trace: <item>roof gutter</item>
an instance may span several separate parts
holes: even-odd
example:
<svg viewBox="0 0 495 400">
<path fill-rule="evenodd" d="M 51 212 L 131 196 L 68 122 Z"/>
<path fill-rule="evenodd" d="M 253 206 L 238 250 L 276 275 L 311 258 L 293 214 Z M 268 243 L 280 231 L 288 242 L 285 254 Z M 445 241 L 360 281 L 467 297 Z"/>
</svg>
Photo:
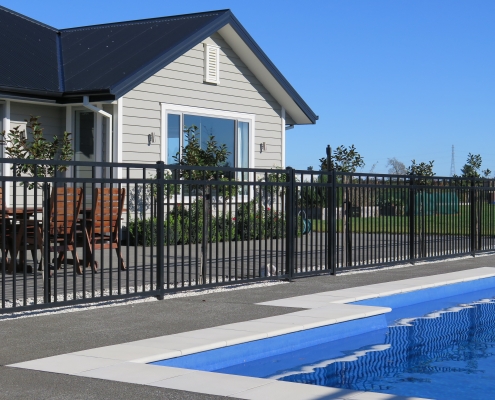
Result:
<svg viewBox="0 0 495 400">
<path fill-rule="evenodd" d="M 107 131 L 108 133 L 108 145 L 111 151 L 108 151 L 110 158 L 108 161 L 113 162 L 113 151 L 112 147 L 113 141 L 112 129 L 113 125 L 112 120 L 112 115 L 97 107 L 89 103 L 89 96 L 83 96 L 83 106 L 88 109 L 103 116 L 103 117 L 107 119 L 108 125 Z"/>
</svg>

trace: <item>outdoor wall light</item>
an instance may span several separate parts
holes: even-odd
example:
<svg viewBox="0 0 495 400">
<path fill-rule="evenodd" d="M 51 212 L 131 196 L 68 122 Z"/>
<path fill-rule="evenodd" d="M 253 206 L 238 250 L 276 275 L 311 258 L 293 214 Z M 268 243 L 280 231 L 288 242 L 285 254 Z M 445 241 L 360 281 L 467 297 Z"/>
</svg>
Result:
<svg viewBox="0 0 495 400">
<path fill-rule="evenodd" d="M 153 131 L 151 134 L 148 134 L 148 146 L 152 145 L 151 144 L 151 143 L 155 143 L 155 135 Z"/>
<path fill-rule="evenodd" d="M 266 151 L 266 142 L 262 142 L 261 144 L 260 142 L 260 153 L 263 153 L 261 152 Z"/>
</svg>

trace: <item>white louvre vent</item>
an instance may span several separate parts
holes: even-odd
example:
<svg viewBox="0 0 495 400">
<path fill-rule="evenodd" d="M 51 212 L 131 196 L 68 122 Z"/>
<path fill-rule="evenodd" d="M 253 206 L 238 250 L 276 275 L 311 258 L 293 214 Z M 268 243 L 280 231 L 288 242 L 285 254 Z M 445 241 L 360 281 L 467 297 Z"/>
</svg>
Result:
<svg viewBox="0 0 495 400">
<path fill-rule="evenodd" d="M 204 78 L 204 82 L 215 84 L 219 84 L 219 48 L 208 44 L 204 44 L 204 63 L 205 61 L 204 70 L 205 75 Z"/>
</svg>

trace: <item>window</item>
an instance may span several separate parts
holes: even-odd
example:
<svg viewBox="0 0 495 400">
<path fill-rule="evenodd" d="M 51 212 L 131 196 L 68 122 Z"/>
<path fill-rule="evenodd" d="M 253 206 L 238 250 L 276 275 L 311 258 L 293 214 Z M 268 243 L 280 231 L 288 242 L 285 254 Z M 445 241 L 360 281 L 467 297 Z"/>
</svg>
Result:
<svg viewBox="0 0 495 400">
<path fill-rule="evenodd" d="M 176 106 L 162 105 L 163 109 L 164 133 L 165 139 L 162 144 L 163 160 L 168 164 L 177 164 L 176 156 L 182 157 L 182 148 L 187 146 L 187 129 L 193 126 L 197 127 L 196 134 L 203 149 L 210 136 L 214 136 L 219 145 L 225 144 L 229 152 L 225 165 L 231 167 L 253 167 L 250 157 L 252 145 L 254 126 L 254 116 L 246 114 L 227 113 L 211 110 Z"/>
</svg>

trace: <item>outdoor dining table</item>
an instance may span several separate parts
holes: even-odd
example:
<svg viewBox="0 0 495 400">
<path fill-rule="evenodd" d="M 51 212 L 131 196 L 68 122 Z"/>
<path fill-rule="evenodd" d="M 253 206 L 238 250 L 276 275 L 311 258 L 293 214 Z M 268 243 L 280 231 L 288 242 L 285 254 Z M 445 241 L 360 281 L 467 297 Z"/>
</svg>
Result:
<svg viewBox="0 0 495 400">
<path fill-rule="evenodd" d="M 20 251 L 19 263 L 17 268 L 23 270 L 26 262 L 25 257 L 25 250 L 21 251 L 26 245 L 30 245 L 33 250 L 41 250 L 42 254 L 40 258 L 43 257 L 43 244 L 44 246 L 42 219 L 43 207 L 0 207 L 0 218 L 5 214 L 5 220 L 11 224 L 16 221 L 15 231 L 12 225 L 10 226 L 11 232 L 15 233 L 15 238 L 11 237 L 15 244 L 15 249 L 16 255 L 12 254 L 7 273 L 12 274 L 14 269 L 14 261 L 17 257 L 18 252 Z M 91 235 L 94 213 L 93 207 L 89 206 L 80 210 L 78 234 L 82 234 L 82 238 L 83 243 L 79 242 L 82 246 L 86 247 L 86 256 L 88 260 L 92 260 L 92 247 L 91 245 L 92 239 Z M 40 214 L 40 218 L 31 219 L 36 214 Z M 66 260 L 69 264 L 73 264 L 73 260 Z M 121 212 L 127 211 L 124 207 Z M 23 242 L 27 239 L 27 243 Z M 13 252 L 13 248 L 9 249 Z"/>
<path fill-rule="evenodd" d="M 26 229 L 30 226 L 34 226 L 35 222 L 41 223 L 41 219 L 36 221 L 29 219 L 37 213 L 43 213 L 43 207 L 0 207 L 0 219 L 5 215 L 5 220 L 11 224 L 15 222 L 16 223 L 15 228 L 12 224 L 10 228 L 15 233 L 16 249 L 16 254 L 19 249 L 22 240 L 27 233 Z M 11 261 L 9 263 L 7 272 L 11 274 L 13 273 L 14 267 L 13 263 L 16 258 L 16 255 L 12 255 Z M 21 253 L 21 265 L 23 265 L 23 253 Z M 42 242 L 38 243 L 38 245 L 41 249 Z M 37 239 L 40 239 L 39 235 Z"/>
</svg>

